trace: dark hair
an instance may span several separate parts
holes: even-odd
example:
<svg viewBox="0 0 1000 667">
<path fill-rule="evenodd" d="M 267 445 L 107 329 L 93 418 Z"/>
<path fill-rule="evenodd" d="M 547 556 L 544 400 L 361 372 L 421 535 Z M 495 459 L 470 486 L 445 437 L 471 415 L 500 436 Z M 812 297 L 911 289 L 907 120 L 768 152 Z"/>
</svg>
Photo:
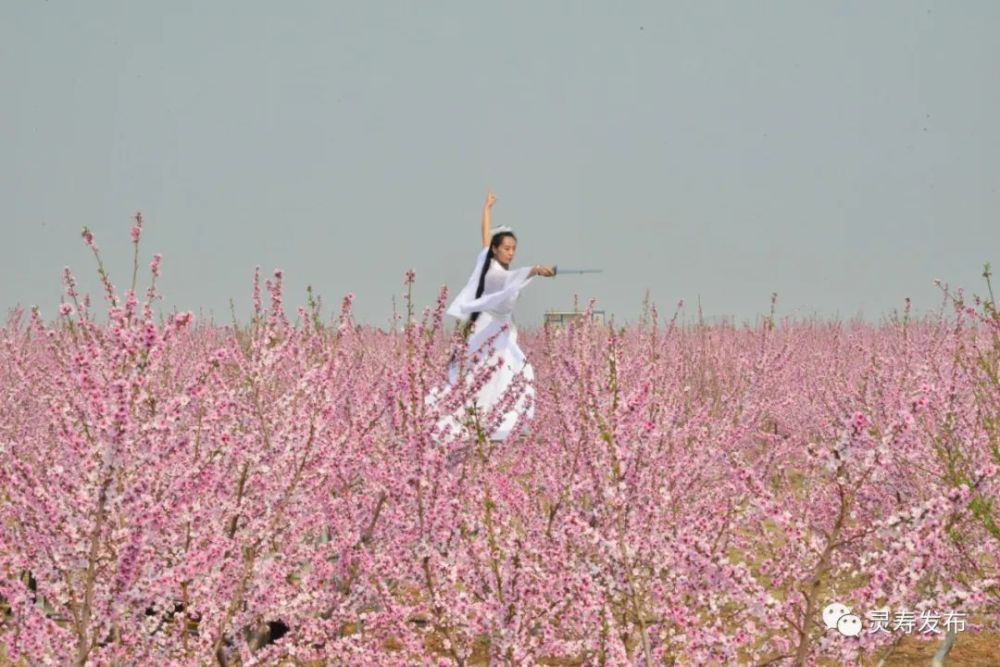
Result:
<svg viewBox="0 0 1000 667">
<path fill-rule="evenodd" d="M 510 237 L 517 241 L 516 236 L 511 232 L 504 231 L 493 235 L 479 279 L 475 297 L 477 299 L 481 297 L 485 288 L 485 276 L 491 264 L 491 260 L 494 256 L 493 252 L 493 248 L 499 246 L 502 242 L 504 237 Z M 471 314 L 469 322 L 470 327 L 478 319 L 480 312 L 476 311 Z"/>
</svg>

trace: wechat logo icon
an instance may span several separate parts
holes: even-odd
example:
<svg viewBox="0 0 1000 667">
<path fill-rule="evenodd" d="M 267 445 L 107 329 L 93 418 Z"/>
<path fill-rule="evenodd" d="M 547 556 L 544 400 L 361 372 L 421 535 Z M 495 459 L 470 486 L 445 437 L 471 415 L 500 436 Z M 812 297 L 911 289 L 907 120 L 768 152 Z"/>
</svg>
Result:
<svg viewBox="0 0 1000 667">
<path fill-rule="evenodd" d="M 850 609 L 844 605 L 839 603 L 832 603 L 823 610 L 822 615 L 824 623 L 828 629 L 835 629 L 845 636 L 858 636 L 861 632 L 861 619 L 856 615 L 852 614 Z"/>
</svg>

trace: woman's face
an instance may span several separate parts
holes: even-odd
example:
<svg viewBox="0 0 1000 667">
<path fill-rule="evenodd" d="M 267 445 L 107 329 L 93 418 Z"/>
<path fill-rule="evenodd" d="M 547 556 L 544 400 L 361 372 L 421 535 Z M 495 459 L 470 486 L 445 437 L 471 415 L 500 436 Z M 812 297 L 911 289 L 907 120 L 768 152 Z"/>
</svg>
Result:
<svg viewBox="0 0 1000 667">
<path fill-rule="evenodd" d="M 493 248 L 494 255 L 501 264 L 509 265 L 512 263 L 516 249 L 516 240 L 508 235 L 502 238 L 501 243 Z"/>
</svg>

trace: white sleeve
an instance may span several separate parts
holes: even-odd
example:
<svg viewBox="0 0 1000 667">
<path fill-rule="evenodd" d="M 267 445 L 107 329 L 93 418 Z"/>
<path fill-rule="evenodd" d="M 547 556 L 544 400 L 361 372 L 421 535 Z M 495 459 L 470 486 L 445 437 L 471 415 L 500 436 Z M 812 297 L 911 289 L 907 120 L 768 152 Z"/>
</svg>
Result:
<svg viewBox="0 0 1000 667">
<path fill-rule="evenodd" d="M 480 274 L 489 248 L 485 247 L 480 252 L 477 257 L 475 265 L 469 278 L 466 284 L 459 292 L 446 311 L 447 314 L 462 320 L 468 319 L 468 312 L 463 312 L 462 305 L 474 300 Z"/>
<path fill-rule="evenodd" d="M 515 285 L 519 289 L 529 282 L 532 279 L 529 275 L 532 267 L 523 267 L 513 270 L 506 271 L 506 276 L 505 289 Z"/>
<path fill-rule="evenodd" d="M 449 307 L 446 313 L 464 321 L 474 312 L 489 311 L 500 313 L 511 313 L 520 290 L 534 279 L 529 276 L 531 269 L 527 267 L 505 272 L 505 280 L 503 288 L 495 292 L 484 295 L 476 300 L 475 295 L 481 270 L 484 262 L 487 249 L 483 249 L 478 258 L 476 267 L 466 286 L 455 299 Z"/>
</svg>

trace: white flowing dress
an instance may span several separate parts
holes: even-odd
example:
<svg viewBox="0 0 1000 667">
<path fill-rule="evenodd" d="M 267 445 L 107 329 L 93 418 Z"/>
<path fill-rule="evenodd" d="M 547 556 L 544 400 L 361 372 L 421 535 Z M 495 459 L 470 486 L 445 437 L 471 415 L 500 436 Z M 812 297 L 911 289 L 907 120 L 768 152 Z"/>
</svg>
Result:
<svg viewBox="0 0 1000 667">
<path fill-rule="evenodd" d="M 507 271 L 494 257 L 486 274 L 483 295 L 476 300 L 475 295 L 481 270 L 489 248 L 484 248 L 478 255 L 475 267 L 466 285 L 453 301 L 446 312 L 464 323 L 474 311 L 480 313 L 467 340 L 468 357 L 465 381 L 471 385 L 473 373 L 485 365 L 495 365 L 500 358 L 504 363 L 477 392 L 475 402 L 481 419 L 485 419 L 486 415 L 501 398 L 507 388 L 518 374 L 522 373 L 527 383 L 514 405 L 504 416 L 498 428 L 489 435 L 491 440 L 506 440 L 521 415 L 525 415 L 525 428 L 534 415 L 534 371 L 517 342 L 517 331 L 513 318 L 513 309 L 521 289 L 531 282 L 530 266 Z M 466 406 L 461 406 L 457 411 L 439 418 L 437 427 L 456 436 L 467 433 L 464 426 Z M 432 390 L 425 401 L 432 406 L 458 384 L 458 364 L 454 360 L 449 366 L 449 385 Z M 486 359 L 487 340 L 501 330 L 505 323 L 510 327 L 495 338 L 493 355 Z M 472 355 L 479 351 L 481 358 L 476 366 L 470 368 Z"/>
</svg>

